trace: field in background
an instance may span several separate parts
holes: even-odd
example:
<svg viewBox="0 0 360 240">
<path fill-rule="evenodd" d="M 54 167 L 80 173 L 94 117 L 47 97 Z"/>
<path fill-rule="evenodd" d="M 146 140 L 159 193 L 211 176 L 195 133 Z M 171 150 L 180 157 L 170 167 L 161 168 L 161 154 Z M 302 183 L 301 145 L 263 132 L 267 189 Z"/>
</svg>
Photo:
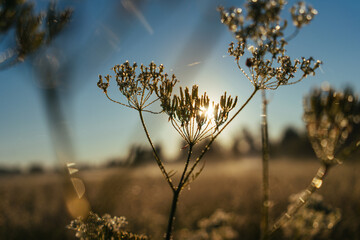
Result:
<svg viewBox="0 0 360 240">
<path fill-rule="evenodd" d="M 218 209 L 232 213 L 235 217 L 232 226 L 239 234 L 240 239 L 259 239 L 259 234 L 261 185 L 260 180 L 261 172 L 260 159 L 250 159 L 242 161 L 209 162 L 200 176 L 181 196 L 178 214 L 176 221 L 176 230 L 187 228 L 196 229 L 198 220 L 212 214 Z M 81 171 L 80 175 L 86 186 L 86 194 L 89 200 L 93 211 L 101 215 L 108 213 L 112 215 L 125 216 L 129 222 L 129 230 L 138 233 L 146 233 L 156 240 L 161 239 L 167 222 L 167 216 L 171 199 L 171 192 L 155 165 L 135 168 L 119 168 Z M 75 239 L 74 233 L 64 228 L 72 219 L 67 213 L 63 198 L 62 181 L 64 181 L 60 175 L 47 173 L 48 174 L 5 176 L 0 177 L 0 239 Z M 341 209 L 342 219 L 335 227 L 330 235 L 330 239 L 360 239 L 360 163 L 348 163 L 332 169 L 319 192 L 324 198 L 325 203 Z M 302 190 L 309 184 L 319 165 L 317 161 L 297 161 L 293 162 L 279 160 L 271 162 L 270 169 L 271 198 L 272 202 L 271 215 L 273 219 L 281 213 L 286 208 L 288 201 L 288 196 Z M 180 165 L 168 166 L 175 169 Z"/>
</svg>

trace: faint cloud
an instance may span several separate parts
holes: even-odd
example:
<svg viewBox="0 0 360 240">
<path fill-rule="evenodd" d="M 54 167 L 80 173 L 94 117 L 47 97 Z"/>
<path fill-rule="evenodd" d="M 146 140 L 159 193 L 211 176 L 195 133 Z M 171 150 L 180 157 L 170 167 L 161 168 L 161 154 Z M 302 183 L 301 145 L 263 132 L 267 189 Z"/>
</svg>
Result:
<svg viewBox="0 0 360 240">
<path fill-rule="evenodd" d="M 154 32 L 151 26 L 148 22 L 145 17 L 141 12 L 131 1 L 132 0 L 122 0 L 121 2 L 125 9 L 131 13 L 133 13 L 140 21 L 148 32 L 152 35 Z"/>
<path fill-rule="evenodd" d="M 120 49 L 120 48 L 119 44 L 120 40 L 117 36 L 110 28 L 103 24 L 100 25 L 100 26 L 104 33 L 106 34 L 107 38 L 106 38 L 108 42 L 115 50 L 119 51 Z M 101 30 L 97 29 L 96 32 L 98 34 L 102 33 L 101 32 Z"/>
<path fill-rule="evenodd" d="M 201 63 L 200 61 L 196 61 L 198 62 L 194 62 L 187 65 L 189 67 L 191 67 L 197 65 Z"/>
</svg>

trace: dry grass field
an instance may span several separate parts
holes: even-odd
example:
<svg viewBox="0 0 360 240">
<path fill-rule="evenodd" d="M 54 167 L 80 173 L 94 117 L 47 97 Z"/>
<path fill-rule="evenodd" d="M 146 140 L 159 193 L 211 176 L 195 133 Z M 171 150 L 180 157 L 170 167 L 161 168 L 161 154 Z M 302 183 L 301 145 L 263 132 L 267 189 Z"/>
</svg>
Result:
<svg viewBox="0 0 360 240">
<path fill-rule="evenodd" d="M 218 208 L 233 215 L 231 226 L 237 233 L 239 239 L 259 239 L 259 231 L 261 182 L 260 176 L 261 168 L 259 158 L 240 161 L 209 162 L 198 179 L 191 184 L 190 188 L 181 195 L 176 224 L 175 237 L 179 235 L 181 229 L 196 230 L 198 221 L 203 218 L 212 215 Z M 101 215 L 108 213 L 112 215 L 125 216 L 129 222 L 129 231 L 148 234 L 153 239 L 162 239 L 163 233 L 166 227 L 171 195 L 170 190 L 155 166 L 146 166 L 133 169 L 129 168 L 122 168 L 84 171 L 79 174 L 86 186 L 86 193 L 93 211 Z M 60 175 L 47 173 L 48 174 L 7 176 L 0 177 L 0 239 L 75 239 L 74 233 L 65 228 L 71 219 L 64 204 L 64 192 L 62 188 L 63 179 Z M 346 163 L 331 170 L 329 175 L 319 192 L 324 198 L 324 202 L 341 210 L 341 220 L 334 228 L 326 239 L 360 239 L 360 163 Z M 317 161 L 294 161 L 277 160 L 271 162 L 270 177 L 272 206 L 271 215 L 272 220 L 286 209 L 289 195 L 296 193 L 302 190 L 309 184 L 319 165 Z M 273 238 L 283 239 L 280 232 Z M 178 165 L 168 166 L 175 169 Z"/>
</svg>

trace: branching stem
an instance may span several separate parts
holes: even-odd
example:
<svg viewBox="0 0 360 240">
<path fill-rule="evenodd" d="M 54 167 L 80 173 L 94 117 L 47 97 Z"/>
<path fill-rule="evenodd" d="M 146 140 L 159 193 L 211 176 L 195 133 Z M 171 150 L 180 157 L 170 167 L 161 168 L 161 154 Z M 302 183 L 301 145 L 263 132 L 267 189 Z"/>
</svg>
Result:
<svg viewBox="0 0 360 240">
<path fill-rule="evenodd" d="M 192 154 L 193 144 L 190 144 L 189 147 L 188 155 L 182 175 L 178 184 L 178 186 L 173 192 L 173 198 L 169 216 L 168 225 L 165 239 L 168 240 L 170 240 L 172 236 L 173 227 L 174 223 L 176 210 L 179 197 L 184 185 L 187 183 L 185 182 L 184 181 L 184 177 L 188 168 Z"/>
<path fill-rule="evenodd" d="M 259 89 L 255 86 L 253 93 L 250 96 L 240 108 L 226 123 L 210 140 L 208 144 L 205 147 L 199 156 L 198 156 L 193 165 L 186 175 L 184 182 L 188 182 L 189 178 L 204 155 L 210 148 L 210 147 L 213 142 L 217 137 L 233 120 L 243 109 L 250 101 L 254 96 Z"/>
</svg>

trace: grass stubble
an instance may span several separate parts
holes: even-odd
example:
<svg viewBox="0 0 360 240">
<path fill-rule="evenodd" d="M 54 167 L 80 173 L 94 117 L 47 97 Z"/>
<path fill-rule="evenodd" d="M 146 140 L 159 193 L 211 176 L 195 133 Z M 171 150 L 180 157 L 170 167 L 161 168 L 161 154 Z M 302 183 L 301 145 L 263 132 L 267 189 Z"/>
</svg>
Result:
<svg viewBox="0 0 360 240">
<path fill-rule="evenodd" d="M 196 182 L 192 183 L 190 189 L 184 190 L 181 201 L 178 206 L 177 227 L 174 233 L 174 238 L 183 229 L 196 229 L 198 220 L 212 215 L 216 209 L 221 209 L 225 212 L 232 213 L 235 217 L 231 224 L 242 239 L 257 239 L 261 236 L 259 223 L 261 216 L 259 209 L 261 202 L 261 167 L 260 160 L 255 158 L 243 160 L 229 160 L 215 163 L 210 161 L 207 165 L 207 169 Z M 162 239 L 163 231 L 167 224 L 168 213 L 164 205 L 170 201 L 172 197 L 170 192 L 166 191 L 166 183 L 158 173 L 157 167 L 152 165 L 136 168 L 124 168 L 81 171 L 81 176 L 86 184 L 88 199 L 94 211 L 101 215 L 107 213 L 117 216 L 126 216 L 129 223 L 128 228 L 135 232 L 148 234 L 152 239 Z M 0 178 L 0 239 L 75 239 L 72 231 L 58 226 L 65 226 L 72 219 L 68 215 L 62 199 L 61 183 L 62 179 L 60 175 L 48 173 L 37 175 L 4 176 Z M 360 239 L 360 179 L 357 174 L 360 169 L 359 163 L 349 162 L 334 169 L 318 192 L 324 197 L 325 203 L 341 209 L 342 219 L 330 233 L 330 239 Z M 270 171 L 270 220 L 281 214 L 288 204 L 288 196 L 297 193 L 303 189 L 314 174 L 319 164 L 316 160 L 292 161 L 284 160 L 272 160 Z M 173 164 L 174 169 L 181 168 L 181 164 Z"/>
</svg>

